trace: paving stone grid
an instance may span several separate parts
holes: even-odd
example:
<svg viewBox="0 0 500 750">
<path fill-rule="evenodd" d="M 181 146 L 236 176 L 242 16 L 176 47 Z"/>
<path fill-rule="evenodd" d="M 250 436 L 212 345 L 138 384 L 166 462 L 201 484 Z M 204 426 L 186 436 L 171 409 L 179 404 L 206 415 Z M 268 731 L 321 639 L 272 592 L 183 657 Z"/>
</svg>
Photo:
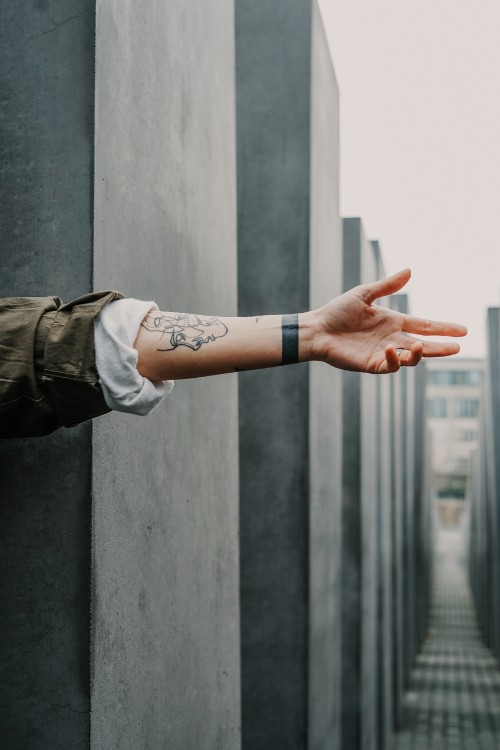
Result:
<svg viewBox="0 0 500 750">
<path fill-rule="evenodd" d="M 500 750 L 500 673 L 497 662 L 483 642 L 478 627 L 466 574 L 464 548 L 464 526 L 450 529 L 441 528 L 438 533 L 435 567 L 435 576 L 429 632 L 412 673 L 408 691 L 405 696 L 401 728 L 394 737 L 393 750 Z"/>
</svg>

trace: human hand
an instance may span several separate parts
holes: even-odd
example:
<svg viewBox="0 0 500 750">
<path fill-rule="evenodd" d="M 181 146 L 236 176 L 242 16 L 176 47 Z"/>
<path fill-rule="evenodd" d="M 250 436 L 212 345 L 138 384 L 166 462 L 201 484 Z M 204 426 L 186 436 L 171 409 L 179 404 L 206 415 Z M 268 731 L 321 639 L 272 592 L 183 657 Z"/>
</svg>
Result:
<svg viewBox="0 0 500 750">
<path fill-rule="evenodd" d="M 378 374 L 396 372 L 402 366 L 415 366 L 424 357 L 440 357 L 459 353 L 460 346 L 456 343 L 421 341 L 413 338 L 407 334 L 450 336 L 464 336 L 468 331 L 463 325 L 425 320 L 374 305 L 375 300 L 396 293 L 404 287 L 410 278 L 411 270 L 405 269 L 390 277 L 370 284 L 357 286 L 315 311 L 315 357 L 338 368 Z"/>
</svg>

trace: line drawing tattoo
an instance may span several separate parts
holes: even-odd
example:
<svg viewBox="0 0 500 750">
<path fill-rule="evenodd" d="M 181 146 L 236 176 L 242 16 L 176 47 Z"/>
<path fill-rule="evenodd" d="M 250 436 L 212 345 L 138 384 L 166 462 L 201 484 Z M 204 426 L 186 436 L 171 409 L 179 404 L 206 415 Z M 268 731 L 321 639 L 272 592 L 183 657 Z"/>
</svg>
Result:
<svg viewBox="0 0 500 750">
<path fill-rule="evenodd" d="M 263 316 L 255 316 L 255 322 L 258 323 Z"/>
<path fill-rule="evenodd" d="M 196 351 L 204 344 L 225 336 L 228 332 L 228 328 L 218 318 L 201 316 L 193 314 L 177 313 L 162 313 L 150 312 L 140 325 L 149 331 L 161 333 L 161 340 L 166 339 L 167 345 L 159 347 L 156 351 L 172 351 L 182 345 Z"/>
</svg>

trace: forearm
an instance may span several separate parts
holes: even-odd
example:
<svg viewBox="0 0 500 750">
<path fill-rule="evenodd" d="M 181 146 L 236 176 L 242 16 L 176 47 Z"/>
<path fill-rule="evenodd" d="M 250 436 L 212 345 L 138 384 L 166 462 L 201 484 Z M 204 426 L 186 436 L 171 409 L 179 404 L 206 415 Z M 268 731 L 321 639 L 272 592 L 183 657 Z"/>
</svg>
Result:
<svg viewBox="0 0 500 750">
<path fill-rule="evenodd" d="M 217 317 L 154 311 L 144 319 L 134 346 L 139 353 L 138 370 L 142 375 L 154 381 L 169 379 L 182 379 L 264 368 L 309 361 L 314 358 L 314 312 L 308 312 L 297 315 L 275 315 L 251 317 Z"/>
<path fill-rule="evenodd" d="M 275 315 L 241 318 L 235 317 L 219 318 L 188 314 L 154 311 L 144 319 L 134 346 L 139 353 L 138 369 L 141 374 L 153 381 L 199 377 L 317 360 L 342 369 L 381 374 L 395 372 L 402 366 L 414 366 L 424 357 L 440 357 L 455 354 L 460 350 L 459 344 L 415 339 L 410 334 L 449 336 L 464 336 L 468 330 L 462 325 L 418 318 L 374 305 L 375 300 L 393 294 L 403 288 L 410 278 L 410 270 L 406 269 L 385 279 L 355 288 L 332 300 L 317 310 L 293 315 Z"/>
</svg>

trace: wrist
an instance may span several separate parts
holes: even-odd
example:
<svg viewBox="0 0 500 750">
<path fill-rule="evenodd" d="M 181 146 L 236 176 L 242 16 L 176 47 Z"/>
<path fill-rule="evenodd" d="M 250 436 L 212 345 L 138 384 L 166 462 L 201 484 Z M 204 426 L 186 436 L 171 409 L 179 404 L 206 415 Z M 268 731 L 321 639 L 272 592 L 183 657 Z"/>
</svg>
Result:
<svg viewBox="0 0 500 750">
<path fill-rule="evenodd" d="M 323 359 L 321 355 L 319 344 L 319 330 L 318 311 L 314 310 L 299 314 L 299 362 L 319 361 Z"/>
</svg>

